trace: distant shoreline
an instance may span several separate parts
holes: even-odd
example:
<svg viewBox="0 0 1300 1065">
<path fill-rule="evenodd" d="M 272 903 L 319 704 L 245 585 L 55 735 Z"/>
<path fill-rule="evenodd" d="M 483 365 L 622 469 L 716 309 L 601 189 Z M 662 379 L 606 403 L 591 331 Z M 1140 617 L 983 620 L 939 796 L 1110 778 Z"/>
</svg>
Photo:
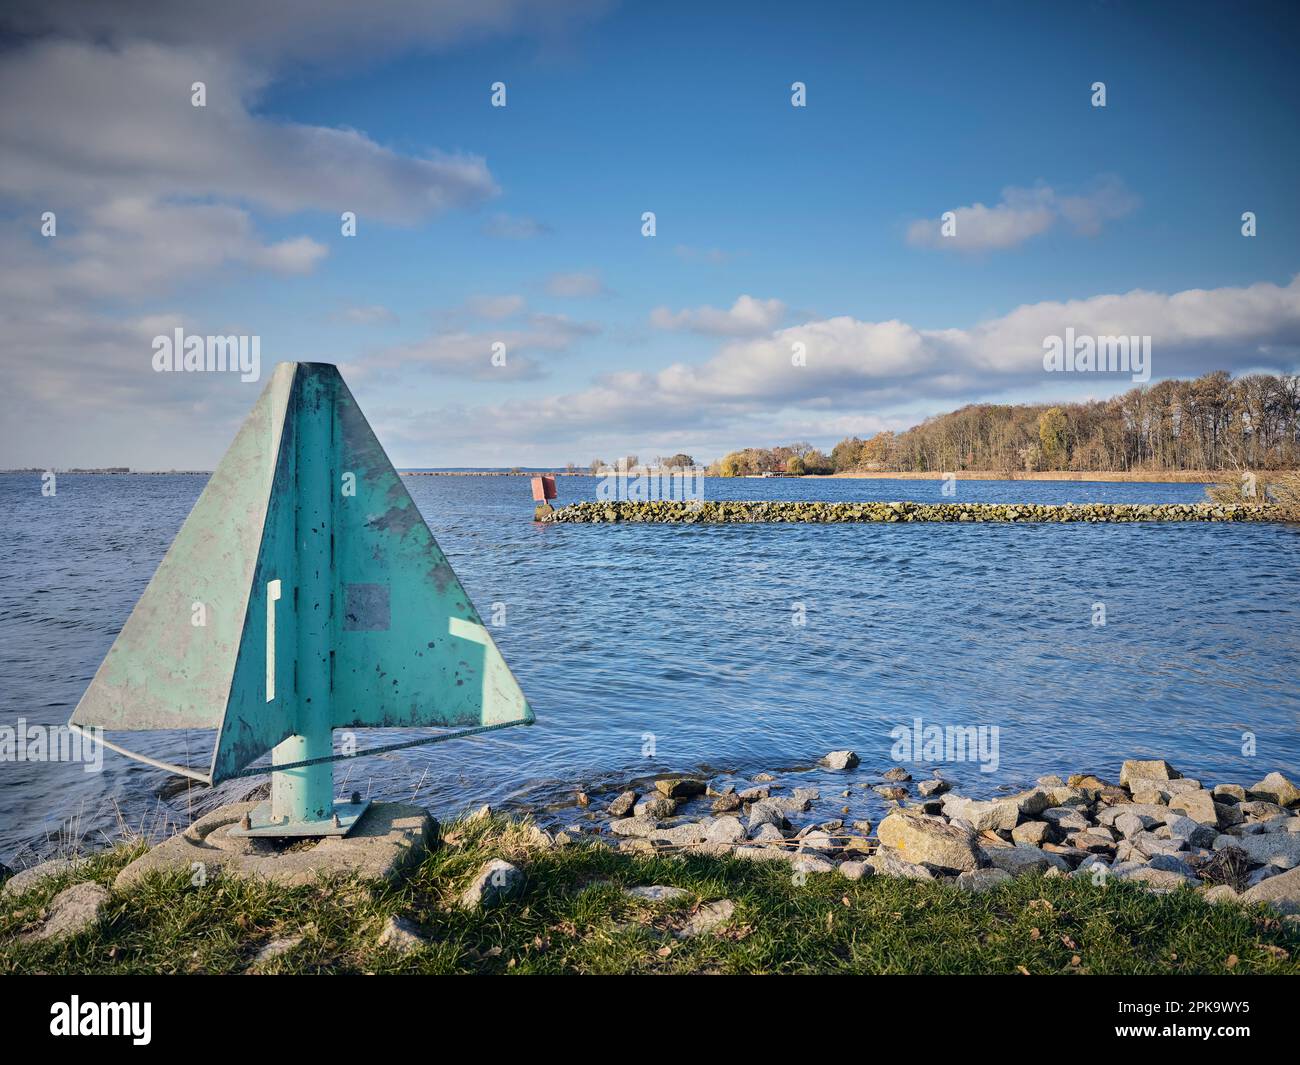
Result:
<svg viewBox="0 0 1300 1065">
<path fill-rule="evenodd" d="M 1027 472 L 958 470 L 947 472 L 919 471 L 878 471 L 842 472 L 831 474 L 777 475 L 769 479 L 796 480 L 909 480 L 940 481 L 950 475 L 958 480 L 1002 481 L 1054 481 L 1152 483 L 1213 483 L 1224 479 L 1231 471 L 1182 470 L 1160 471 L 1047 471 Z M 538 470 L 432 470 L 398 469 L 401 476 L 514 477 L 530 477 L 545 474 L 553 476 L 604 476 L 617 471 L 594 474 L 587 471 Z M 55 470 L 55 474 L 118 476 L 209 475 L 211 470 L 145 470 L 104 468 Z M 32 468 L 0 470 L 0 475 L 41 475 L 45 470 Z M 716 479 L 725 480 L 759 479 L 755 475 Z"/>
<path fill-rule="evenodd" d="M 995 471 L 949 471 L 956 480 L 1021 481 L 1133 482 L 1138 483 L 1211 483 L 1221 480 L 1233 471 L 1172 470 L 1168 471 L 1047 471 L 1025 472 Z M 910 480 L 941 480 L 949 476 L 948 472 L 881 471 L 877 472 L 843 472 L 827 475 L 805 475 L 805 479 L 887 479 Z"/>
</svg>

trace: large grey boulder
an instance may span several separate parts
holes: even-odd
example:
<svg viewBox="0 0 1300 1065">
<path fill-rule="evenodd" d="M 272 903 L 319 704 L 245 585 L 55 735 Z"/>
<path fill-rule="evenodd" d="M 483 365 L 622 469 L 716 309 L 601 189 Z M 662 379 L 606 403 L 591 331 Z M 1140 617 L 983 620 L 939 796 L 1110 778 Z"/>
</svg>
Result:
<svg viewBox="0 0 1300 1065">
<path fill-rule="evenodd" d="M 498 904 L 518 894 L 523 889 L 524 875 L 520 869 L 503 859 L 492 859 L 485 863 L 469 886 L 460 897 L 460 906 L 465 909 L 487 908 Z"/>
<path fill-rule="evenodd" d="M 1133 814 L 1149 820 L 1148 828 L 1163 824 L 1169 813 L 1169 809 L 1162 804 L 1148 804 L 1131 803 L 1116 805 L 1100 810 L 1097 815 L 1097 820 L 1100 825 L 1113 826 L 1118 818 L 1127 814 Z"/>
<path fill-rule="evenodd" d="M 1254 835 L 1238 837 L 1223 835 L 1217 837 L 1214 843 L 1214 850 L 1221 850 L 1227 847 L 1235 847 L 1243 851 L 1253 864 L 1269 864 L 1288 870 L 1300 865 L 1300 835 L 1287 833 L 1262 833 Z"/>
<path fill-rule="evenodd" d="M 1217 827 L 1220 821 L 1218 806 L 1214 801 L 1211 793 L 1202 789 L 1174 795 L 1169 799 L 1168 804 L 1171 810 L 1184 812 L 1188 817 L 1205 825 Z"/>
<path fill-rule="evenodd" d="M 635 900 L 654 903 L 679 901 L 690 897 L 691 893 L 685 889 L 673 886 L 657 885 L 637 886 L 626 889 L 624 894 Z"/>
<path fill-rule="evenodd" d="M 1137 851 L 1147 858 L 1157 854 L 1174 854 L 1185 849 L 1183 841 L 1179 840 L 1162 838 L 1151 832 L 1140 832 L 1129 841 Z"/>
<path fill-rule="evenodd" d="M 1114 818 L 1112 827 L 1125 839 L 1131 838 L 1159 824 L 1154 818 L 1137 813 L 1123 812 Z"/>
<path fill-rule="evenodd" d="M 794 788 L 788 796 L 770 796 L 764 802 L 772 805 L 785 812 L 803 812 L 809 810 L 813 802 L 821 796 L 817 788 Z"/>
<path fill-rule="evenodd" d="M 1235 903 L 1240 902 L 1240 894 L 1228 884 L 1216 884 L 1196 889 L 1205 901 L 1212 904 Z"/>
<path fill-rule="evenodd" d="M 641 800 L 634 805 L 633 816 L 649 820 L 664 820 L 675 815 L 679 805 L 677 800 L 660 794 L 653 794 Z"/>
<path fill-rule="evenodd" d="M 1032 845 L 1038 847 L 1054 838 L 1055 828 L 1044 821 L 1035 821 L 1024 821 L 1011 830 L 1012 839 L 1015 843 Z"/>
<path fill-rule="evenodd" d="M 828 832 L 821 830 L 814 830 L 803 835 L 799 844 L 798 851 L 813 853 L 825 856 L 832 854 L 837 849 L 834 840 Z"/>
<path fill-rule="evenodd" d="M 903 860 L 886 849 L 881 849 L 867 859 L 866 863 L 877 875 L 918 880 L 935 880 L 934 874 L 925 866 Z"/>
<path fill-rule="evenodd" d="M 943 812 L 950 819 L 964 821 L 976 831 L 1013 830 L 1020 818 L 1019 804 L 1012 799 L 980 801 L 949 794 L 943 801 Z"/>
<path fill-rule="evenodd" d="M 770 824 L 779 829 L 790 827 L 786 817 L 786 809 L 775 800 L 769 798 L 755 802 L 750 806 L 747 823 L 751 838 L 760 826 Z"/>
<path fill-rule="evenodd" d="M 69 938 L 92 928 L 99 923 L 111 897 L 108 889 L 93 881 L 86 881 L 66 888 L 51 900 L 45 918 L 38 929 L 22 937 L 24 941 L 50 941 Z"/>
<path fill-rule="evenodd" d="M 633 817 L 612 821 L 609 827 L 614 834 L 619 836 L 647 838 L 658 830 L 658 824 L 655 820 L 641 817 Z"/>
<path fill-rule="evenodd" d="M 714 813 L 728 813 L 740 810 L 743 802 L 735 791 L 731 790 L 720 795 L 716 798 L 711 808 Z"/>
<path fill-rule="evenodd" d="M 1009 797 L 1016 803 L 1021 817 L 1038 817 L 1047 809 L 1056 804 L 1051 791 L 1040 787 L 1036 787 Z"/>
<path fill-rule="evenodd" d="M 638 800 L 638 793 L 634 790 L 627 790 L 618 795 L 609 805 L 608 812 L 611 817 L 618 818 L 624 818 L 631 813 Z"/>
<path fill-rule="evenodd" d="M 1269 878 L 1250 888 L 1242 894 L 1241 901 L 1252 904 L 1266 904 L 1285 914 L 1300 914 L 1300 866 Z"/>
<path fill-rule="evenodd" d="M 888 848 L 904 861 L 958 871 L 963 871 L 979 867 L 980 861 L 973 832 L 939 819 L 898 811 L 887 815 L 876 830 L 881 845 Z"/>
<path fill-rule="evenodd" d="M 378 938 L 378 945 L 401 955 L 410 954 L 426 946 L 429 941 L 417 924 L 406 918 L 394 915 L 389 917 L 382 928 Z"/>
<path fill-rule="evenodd" d="M 1212 847 L 1217 834 L 1216 828 L 1180 814 L 1172 814 L 1165 820 L 1171 840 L 1181 841 L 1190 846 L 1203 847 Z"/>
<path fill-rule="evenodd" d="M 682 939 L 694 937 L 712 931 L 731 918 L 735 910 L 735 906 L 731 899 L 724 899 L 702 904 L 686 923 L 673 934 L 678 938 Z"/>
<path fill-rule="evenodd" d="M 663 843 L 675 846 L 689 846 L 701 843 L 706 840 L 705 829 L 699 823 L 689 822 L 671 827 L 660 827 L 646 837 L 650 842 Z"/>
<path fill-rule="evenodd" d="M 715 819 L 707 827 L 705 835 L 706 842 L 731 844 L 738 843 L 746 838 L 746 832 L 745 828 L 739 819 L 733 816 L 724 816 Z"/>
<path fill-rule="evenodd" d="M 1294 806 L 1300 804 L 1300 790 L 1279 772 L 1272 772 L 1247 790 L 1251 798 L 1269 801 L 1284 807 Z"/>
<path fill-rule="evenodd" d="M 822 760 L 822 764 L 833 770 L 845 770 L 852 769 L 858 766 L 860 761 L 856 753 L 850 750 L 829 752 Z"/>
<path fill-rule="evenodd" d="M 1056 827 L 1060 832 L 1067 832 L 1084 831 L 1091 827 L 1091 822 L 1077 807 L 1054 807 L 1043 810 L 1039 815 L 1041 819 Z"/>
<path fill-rule="evenodd" d="M 663 796 L 673 799 L 681 799 L 703 794 L 706 790 L 707 784 L 702 780 L 687 778 L 656 779 L 655 787 Z"/>
<path fill-rule="evenodd" d="M 951 819 L 965 821 L 976 831 L 1009 831 L 1015 828 L 1021 819 L 1037 817 L 1050 807 L 1054 801 L 1051 792 L 1039 787 L 1014 795 L 988 800 L 975 800 L 954 795 L 947 795 L 943 801 L 943 813 Z"/>
<path fill-rule="evenodd" d="M 1196 874 L 1192 867 L 1179 856 L 1172 854 L 1157 854 L 1150 857 L 1146 866 L 1151 869 L 1174 872 L 1190 880 L 1196 878 Z"/>
<path fill-rule="evenodd" d="M 1046 852 L 1031 844 L 1020 844 L 1012 847 L 982 846 L 980 850 L 982 857 L 993 867 L 1001 870 L 1014 877 L 1046 872 L 1054 867 L 1066 872 L 1070 870 L 1069 863 L 1058 855 Z"/>
<path fill-rule="evenodd" d="M 1178 779 L 1181 775 L 1164 760 L 1126 760 L 1121 767 L 1120 778 L 1121 786 L 1132 786 L 1136 780 L 1159 780 L 1164 781 Z"/>
<path fill-rule="evenodd" d="M 1251 800 L 1246 802 L 1238 804 L 1239 811 L 1253 822 L 1266 821 L 1285 812 L 1284 808 L 1274 802 L 1265 800 Z"/>
<path fill-rule="evenodd" d="M 818 853 L 800 851 L 789 856 L 792 868 L 795 872 L 808 873 L 832 873 L 837 869 L 834 862 Z"/>
<path fill-rule="evenodd" d="M 85 858 L 61 858 L 46 861 L 14 873 L 3 885 L 3 896 L 10 897 L 22 894 L 38 886 L 43 880 L 75 870 L 85 863 Z"/>
</svg>

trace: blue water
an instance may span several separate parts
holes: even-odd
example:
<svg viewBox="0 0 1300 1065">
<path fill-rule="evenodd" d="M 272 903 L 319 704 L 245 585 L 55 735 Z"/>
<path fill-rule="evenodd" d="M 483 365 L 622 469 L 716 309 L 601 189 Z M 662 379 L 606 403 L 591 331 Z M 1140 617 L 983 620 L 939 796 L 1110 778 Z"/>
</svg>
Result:
<svg viewBox="0 0 1300 1065">
<path fill-rule="evenodd" d="M 1300 528 L 1276 524 L 998 525 L 535 526 L 527 481 L 518 477 L 409 477 L 411 492 L 485 619 L 503 602 L 506 623 L 493 632 L 538 714 L 537 726 L 343 764 L 337 778 L 378 798 L 417 798 L 445 816 L 484 802 L 531 805 L 547 820 L 581 817 L 571 800 L 577 786 L 599 788 L 668 770 L 747 774 L 807 767 L 828 750 L 853 747 L 863 759 L 862 780 L 891 765 L 891 728 L 912 723 L 998 727 L 998 769 L 987 774 L 970 761 L 941 767 L 973 795 L 1021 785 L 1044 773 L 1090 770 L 1114 777 L 1123 757 L 1160 756 L 1207 781 L 1252 782 L 1274 768 L 1300 777 Z M 0 475 L 0 647 L 0 723 L 64 723 L 204 484 L 204 476 L 62 476 L 56 498 L 43 498 L 36 475 Z M 167 774 L 108 753 L 101 773 L 66 764 L 0 763 L 0 861 L 25 861 L 69 835 L 97 842 L 122 826 L 153 831 L 248 789 L 250 781 L 233 782 L 212 794 L 158 798 Z M 1204 497 L 1200 485 L 960 481 L 956 500 L 1052 502 L 1192 502 Z M 938 481 L 708 480 L 707 498 L 943 500 Z M 171 760 L 204 761 L 207 735 L 143 736 L 148 752 Z M 563 477 L 560 501 L 594 498 L 595 478 Z M 879 816 L 878 797 L 856 791 L 845 802 L 856 816 Z M 846 780 L 812 772 L 809 777 L 837 800 Z M 1245 733 L 1254 734 L 1257 754 L 1242 754 Z M 1106 625 L 1092 625 L 1097 603 L 1104 604 Z"/>
</svg>

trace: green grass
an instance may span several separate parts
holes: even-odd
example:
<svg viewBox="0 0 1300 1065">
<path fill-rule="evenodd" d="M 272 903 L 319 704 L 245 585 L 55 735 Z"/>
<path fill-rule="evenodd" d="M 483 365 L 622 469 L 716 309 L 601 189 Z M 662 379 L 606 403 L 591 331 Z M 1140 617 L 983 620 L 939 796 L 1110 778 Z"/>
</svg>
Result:
<svg viewBox="0 0 1300 1065">
<path fill-rule="evenodd" d="M 116 895 L 98 929 L 59 944 L 22 944 L 17 936 L 34 926 L 52 895 L 75 880 L 92 878 L 106 884 L 142 847 L 126 844 L 20 898 L 0 900 L 0 973 L 167 973 L 247 971 L 259 949 L 278 937 L 303 936 L 295 950 L 256 966 L 262 972 L 600 973 L 1300 973 L 1300 929 L 1263 910 L 1209 905 L 1188 891 L 1158 897 L 1126 883 L 1097 887 L 1088 879 L 1027 877 L 983 895 L 967 895 L 949 886 L 880 878 L 851 882 L 836 875 L 810 875 L 798 885 L 786 863 L 703 857 L 630 857 L 602 848 L 531 849 L 525 829 L 515 822 L 482 820 L 450 826 L 445 843 L 396 888 L 337 881 L 292 890 L 219 877 L 198 888 L 185 875 L 155 876 L 130 893 Z M 468 914 L 454 900 L 484 860 L 503 856 L 524 868 L 528 882 L 522 895 L 496 909 Z M 698 902 L 733 899 L 737 912 L 715 932 L 680 941 L 671 935 Z M 406 957 L 376 946 L 377 935 L 389 915 L 401 915 L 422 926 L 431 943 Z M 672 884 L 693 893 L 678 904 L 645 904 L 624 897 L 624 886 Z"/>
</svg>

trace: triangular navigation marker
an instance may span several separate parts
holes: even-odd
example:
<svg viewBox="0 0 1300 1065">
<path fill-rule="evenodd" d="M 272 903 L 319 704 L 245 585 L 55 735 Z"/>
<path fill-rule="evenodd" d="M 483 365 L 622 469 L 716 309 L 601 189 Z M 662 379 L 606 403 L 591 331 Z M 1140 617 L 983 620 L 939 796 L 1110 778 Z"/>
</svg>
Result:
<svg viewBox="0 0 1300 1065">
<path fill-rule="evenodd" d="M 97 736 L 106 746 L 132 757 L 211 784 L 240 775 L 267 751 L 272 753 L 272 799 L 253 813 L 244 835 L 345 835 L 366 805 L 333 801 L 333 728 L 438 727 L 466 730 L 379 749 L 385 750 L 534 721 L 526 698 L 334 365 L 281 362 L 193 508 L 72 715 L 71 726 L 110 730 L 211 729 L 218 735 L 208 773 L 157 761 Z"/>
</svg>

